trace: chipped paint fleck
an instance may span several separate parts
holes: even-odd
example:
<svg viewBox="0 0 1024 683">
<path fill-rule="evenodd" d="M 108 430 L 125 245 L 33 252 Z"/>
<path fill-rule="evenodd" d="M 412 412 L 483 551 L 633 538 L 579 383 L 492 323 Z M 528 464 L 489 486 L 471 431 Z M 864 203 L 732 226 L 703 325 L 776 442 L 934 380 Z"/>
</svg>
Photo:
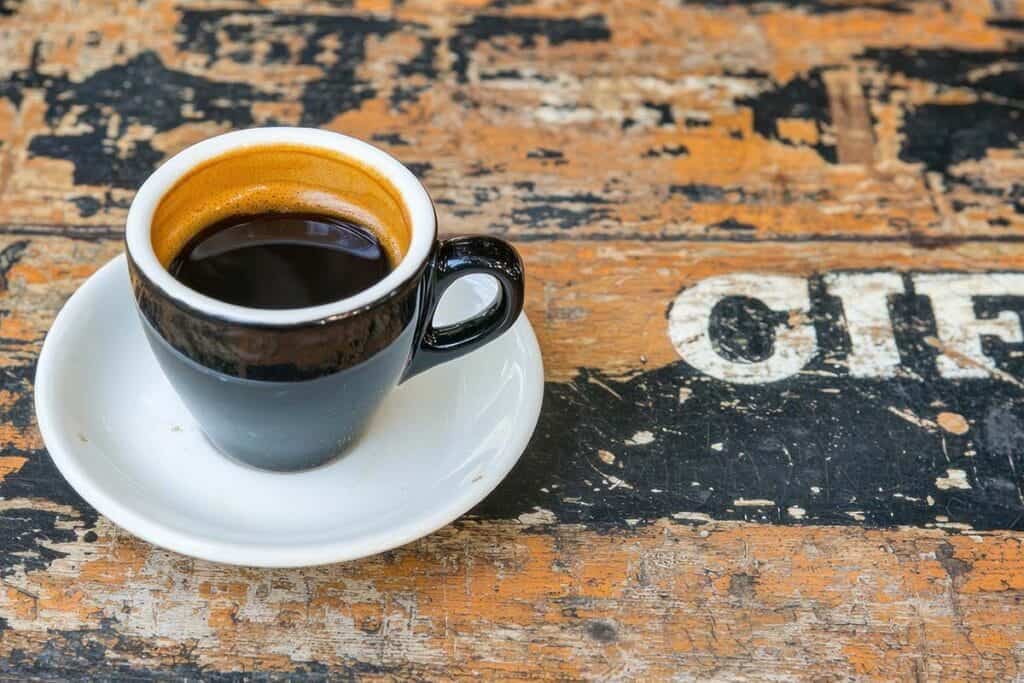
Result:
<svg viewBox="0 0 1024 683">
<path fill-rule="evenodd" d="M 654 436 L 652 432 L 648 430 L 643 430 L 635 433 L 628 439 L 624 442 L 628 446 L 648 445 L 654 441 Z"/>
<path fill-rule="evenodd" d="M 537 507 L 532 512 L 520 514 L 517 519 L 520 523 L 528 526 L 554 524 L 558 521 L 554 513 L 550 510 Z"/>
<path fill-rule="evenodd" d="M 936 420 L 939 426 L 947 432 L 956 435 L 962 435 L 968 432 L 970 427 L 966 419 L 961 414 L 950 412 L 942 412 L 937 415 Z"/>
<path fill-rule="evenodd" d="M 972 489 L 967 477 L 966 471 L 959 469 L 946 469 L 946 476 L 937 478 L 935 482 L 936 487 L 943 490 L 956 489 Z"/>
</svg>

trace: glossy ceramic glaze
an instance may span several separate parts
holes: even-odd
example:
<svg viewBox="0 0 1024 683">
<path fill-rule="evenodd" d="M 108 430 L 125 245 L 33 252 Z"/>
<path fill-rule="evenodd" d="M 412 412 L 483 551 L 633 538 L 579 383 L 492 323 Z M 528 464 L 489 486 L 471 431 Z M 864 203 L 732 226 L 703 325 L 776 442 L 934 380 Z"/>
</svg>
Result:
<svg viewBox="0 0 1024 683">
<path fill-rule="evenodd" d="M 514 323 L 523 305 L 523 267 L 515 248 L 487 235 L 437 241 L 436 215 L 426 191 L 408 169 L 380 150 L 359 140 L 327 131 L 299 128 L 265 128 L 240 131 L 210 138 L 175 155 L 146 180 L 133 201 L 127 220 L 126 247 L 131 285 L 146 335 L 163 370 L 211 441 L 226 454 L 257 467 L 290 472 L 320 465 L 341 454 L 362 432 L 385 396 L 401 381 L 439 363 L 456 358 L 498 337 Z M 375 222 L 395 224 L 394 251 L 402 257 L 388 275 L 369 288 L 338 301 L 306 308 L 266 310 L 232 305 L 201 294 L 173 278 L 166 269 L 175 245 L 203 226 L 202 215 L 217 215 L 255 195 L 262 211 L 293 191 L 310 207 L 321 197 L 327 207 L 341 202 L 349 189 L 357 210 L 369 218 L 371 206 L 389 206 Z M 500 294 L 491 306 L 471 317 L 440 328 L 431 323 L 439 299 L 458 278 L 477 273 L 490 275 L 499 283 Z M 264 186 L 276 188 L 267 198 L 259 194 Z"/>
<path fill-rule="evenodd" d="M 525 315 L 504 335 L 476 351 L 405 382 L 387 396 L 366 433 L 343 458 L 305 472 L 275 474 L 226 459 L 212 448 L 160 369 L 146 341 L 132 298 L 124 257 L 118 257 L 96 274 L 66 303 L 47 336 L 38 364 L 35 389 L 38 423 L 53 461 L 80 495 L 116 524 L 155 544 L 201 558 L 228 563 L 265 566 L 302 566 L 356 558 L 401 545 L 443 526 L 471 508 L 498 484 L 522 454 L 537 421 L 543 390 L 543 372 L 537 342 Z M 452 323 L 487 307 L 496 294 L 493 281 L 464 277 L 451 287 L 438 309 L 437 324 Z"/>
</svg>

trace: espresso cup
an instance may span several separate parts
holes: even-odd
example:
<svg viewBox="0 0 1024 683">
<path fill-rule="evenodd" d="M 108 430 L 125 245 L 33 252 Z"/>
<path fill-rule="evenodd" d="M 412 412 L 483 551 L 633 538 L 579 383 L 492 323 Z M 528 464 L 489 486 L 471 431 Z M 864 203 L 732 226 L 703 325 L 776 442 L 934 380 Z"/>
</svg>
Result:
<svg viewBox="0 0 1024 683">
<path fill-rule="evenodd" d="M 145 181 L 132 202 L 127 219 L 126 244 L 131 284 L 145 334 L 162 370 L 211 443 L 223 453 L 254 467 L 284 471 L 312 468 L 338 456 L 361 433 L 387 394 L 402 382 L 438 364 L 456 358 L 496 338 L 514 323 L 523 307 L 523 262 L 513 247 L 494 237 L 472 236 L 438 241 L 435 210 L 425 189 L 408 169 L 383 151 L 353 138 L 323 130 L 281 127 L 244 130 L 207 139 L 173 156 Z M 202 230 L 229 216 L 272 213 L 317 213 L 366 225 L 392 252 L 393 269 L 382 280 L 347 298 L 314 307 L 286 309 L 257 309 L 226 303 L 195 291 L 173 277 L 167 267 L 186 244 Z M 490 274 L 500 285 L 497 299 L 482 312 L 455 324 L 438 327 L 431 323 L 439 300 L 453 281 L 470 274 Z"/>
</svg>

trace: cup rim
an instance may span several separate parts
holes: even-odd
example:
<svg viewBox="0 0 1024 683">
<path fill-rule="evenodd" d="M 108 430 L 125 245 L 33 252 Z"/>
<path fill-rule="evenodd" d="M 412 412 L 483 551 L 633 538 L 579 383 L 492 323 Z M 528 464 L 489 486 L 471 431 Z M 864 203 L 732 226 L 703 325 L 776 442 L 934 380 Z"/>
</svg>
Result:
<svg viewBox="0 0 1024 683">
<path fill-rule="evenodd" d="M 426 261 L 436 240 L 437 228 L 433 205 L 424 187 L 410 170 L 386 152 L 361 140 L 332 131 L 297 127 L 266 127 L 234 131 L 203 140 L 175 154 L 146 179 L 134 197 L 127 216 L 125 238 L 126 250 L 132 262 L 151 283 L 169 297 L 203 314 L 236 323 L 270 326 L 290 326 L 343 316 L 376 304 L 417 275 Z M 294 144 L 324 149 L 343 155 L 376 171 L 393 184 L 409 213 L 411 237 L 405 256 L 387 276 L 372 286 L 349 297 L 317 306 L 288 309 L 261 309 L 230 304 L 205 295 L 179 282 L 159 263 L 152 245 L 151 225 L 154 212 L 166 193 L 186 174 L 201 163 L 234 150 L 275 144 Z"/>
</svg>

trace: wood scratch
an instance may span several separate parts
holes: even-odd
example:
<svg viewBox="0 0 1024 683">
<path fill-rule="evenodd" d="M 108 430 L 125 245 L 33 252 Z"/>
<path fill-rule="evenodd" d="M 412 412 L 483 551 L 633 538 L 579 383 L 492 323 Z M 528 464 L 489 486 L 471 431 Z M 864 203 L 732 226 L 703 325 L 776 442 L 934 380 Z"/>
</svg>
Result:
<svg viewBox="0 0 1024 683">
<path fill-rule="evenodd" d="M 588 382 L 596 385 L 603 389 L 621 401 L 624 400 L 620 394 L 610 387 L 605 383 L 598 379 L 594 377 L 588 377 Z"/>
<path fill-rule="evenodd" d="M 1019 500 L 1024 505 L 1024 492 L 1021 487 L 1019 478 L 1013 458 L 1013 454 L 1007 451 L 1007 458 L 1013 477 Z"/>
<path fill-rule="evenodd" d="M 635 489 L 632 485 L 625 481 L 613 475 L 606 474 L 590 462 L 586 461 L 590 468 L 610 482 L 609 490 L 613 490 L 616 488 Z"/>
<path fill-rule="evenodd" d="M 909 409 L 899 409 L 890 405 L 887 409 L 889 412 L 914 425 L 929 430 L 934 430 L 938 429 L 938 425 L 933 421 L 918 416 Z"/>
</svg>

